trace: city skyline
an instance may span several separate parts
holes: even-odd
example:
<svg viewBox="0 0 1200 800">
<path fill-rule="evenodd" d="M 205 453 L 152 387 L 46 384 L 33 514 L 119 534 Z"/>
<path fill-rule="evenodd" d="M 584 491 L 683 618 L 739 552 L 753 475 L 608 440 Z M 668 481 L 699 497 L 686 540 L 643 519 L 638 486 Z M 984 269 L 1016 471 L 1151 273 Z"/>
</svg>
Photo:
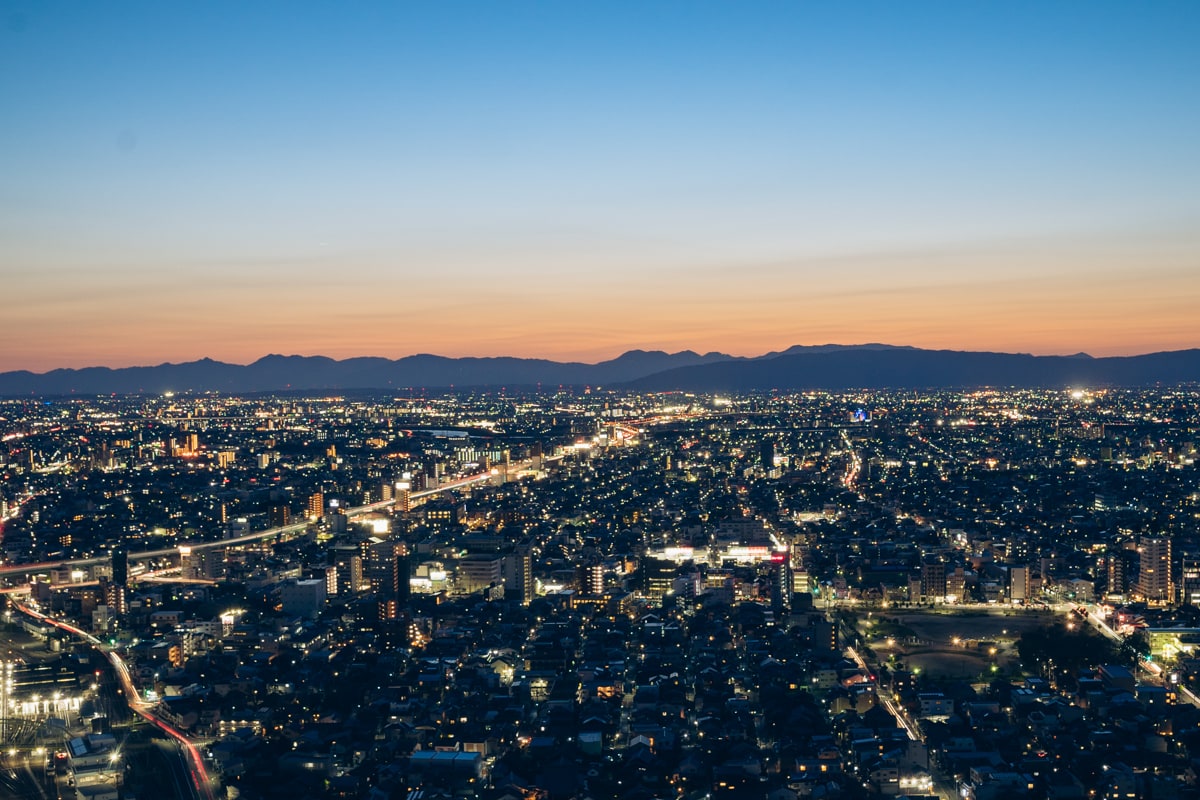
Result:
<svg viewBox="0 0 1200 800">
<path fill-rule="evenodd" d="M 205 358 L 244 364 L 270 353 L 330 356 L 511 356 L 597 362 L 636 348 L 756 355 L 798 344 L 878 342 L 938 349 L 1106 356 L 1186 349 L 1200 344 L 1193 312 L 1200 295 L 1200 52 L 1200 11 L 1188 3 L 943 5 L 858 2 L 844 5 L 607 4 L 324 7 L 124 4 L 106 8 L 11 3 L 0 20 L 0 75 L 10 123 L 0 130 L 0 371 L 159 364 Z"/>
</svg>

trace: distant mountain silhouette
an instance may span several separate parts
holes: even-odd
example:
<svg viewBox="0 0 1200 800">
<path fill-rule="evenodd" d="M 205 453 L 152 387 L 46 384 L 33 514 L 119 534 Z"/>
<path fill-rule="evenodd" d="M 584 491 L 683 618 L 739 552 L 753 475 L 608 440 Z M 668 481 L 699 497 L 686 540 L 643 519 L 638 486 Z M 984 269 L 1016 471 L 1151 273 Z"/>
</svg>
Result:
<svg viewBox="0 0 1200 800">
<path fill-rule="evenodd" d="M 54 370 L 40 375 L 27 371 L 0 373 L 0 396 L 127 394 L 158 394 L 168 391 L 217 391 L 227 393 L 306 391 L 433 389 L 479 387 L 625 386 L 642 390 L 735 391 L 870 388 L 905 389 L 991 387 L 1141 386 L 1200 382 L 1200 349 L 1096 359 L 1084 353 L 1060 356 L 931 350 L 881 344 L 849 345 L 798 346 L 748 359 L 720 353 L 630 351 L 612 360 L 593 364 L 507 357 L 455 358 L 424 354 L 397 359 L 366 357 L 337 360 L 321 356 L 269 355 L 245 366 L 206 359 L 186 363 L 116 369 L 101 367 Z"/>
<path fill-rule="evenodd" d="M 506 357 L 482 358 L 452 358 L 423 353 L 394 360 L 370 357 L 353 358 L 340 361 L 321 356 L 267 355 L 246 366 L 205 359 L 185 363 L 115 369 L 100 367 L 55 370 L 41 374 L 24 371 L 0 373 L 0 396 L 93 394 L 160 394 L 167 391 L 212 391 L 240 393 L 281 391 L 474 387 L 504 386 L 613 385 L 670 369 L 717 362 L 734 358 L 720 353 L 699 354 L 689 351 L 670 354 L 660 351 L 632 350 L 616 358 L 595 364 Z"/>
<path fill-rule="evenodd" d="M 768 359 L 746 360 L 676 368 L 631 381 L 631 388 L 654 390 L 737 391 L 873 388 L 907 389 L 993 387 L 1054 388 L 1073 386 L 1145 386 L 1159 384 L 1172 385 L 1200 381 L 1200 349 L 1124 357 L 1093 358 L 1082 353 L 1070 356 L 1049 356 L 868 346 L 835 350 L 802 350 Z"/>
<path fill-rule="evenodd" d="M 781 352 L 770 352 L 754 360 L 760 360 L 787 355 L 793 355 L 840 352 L 851 350 L 916 350 L 917 348 L 906 346 L 900 346 L 876 343 L 869 343 L 857 345 L 827 344 L 823 345 L 794 345 Z"/>
</svg>

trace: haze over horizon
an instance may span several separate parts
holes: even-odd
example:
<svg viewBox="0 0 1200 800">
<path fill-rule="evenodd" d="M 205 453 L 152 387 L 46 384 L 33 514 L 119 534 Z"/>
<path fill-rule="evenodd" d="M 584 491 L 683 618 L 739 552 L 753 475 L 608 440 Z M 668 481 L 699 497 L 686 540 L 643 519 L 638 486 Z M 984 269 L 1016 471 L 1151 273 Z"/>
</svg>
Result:
<svg viewBox="0 0 1200 800">
<path fill-rule="evenodd" d="M 1190 2 L 945 4 L 939 3 L 511 3 L 310 5 L 194 3 L 43 4 L 13 0 L 0 13 L 0 94 L 7 110 L 0 145 L 0 371 L 175 363 L 205 358 L 245 365 L 268 353 L 398 358 L 415 353 L 602 361 L 632 349 L 760 354 L 798 344 L 881 342 L 925 348 L 1047 354 L 1130 355 L 1200 346 L 1200 48 L 1200 6 Z"/>
</svg>

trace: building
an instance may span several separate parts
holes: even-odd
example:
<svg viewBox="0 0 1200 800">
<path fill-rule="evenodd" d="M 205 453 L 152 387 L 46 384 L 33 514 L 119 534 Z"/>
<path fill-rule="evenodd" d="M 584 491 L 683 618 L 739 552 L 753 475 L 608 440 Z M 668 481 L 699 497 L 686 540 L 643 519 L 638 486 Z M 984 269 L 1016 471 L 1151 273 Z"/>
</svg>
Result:
<svg viewBox="0 0 1200 800">
<path fill-rule="evenodd" d="M 1137 571 L 1139 556 L 1138 550 L 1131 547 L 1113 552 L 1108 555 L 1106 564 L 1107 580 L 1107 593 L 1114 595 L 1123 595 L 1129 592 Z"/>
<path fill-rule="evenodd" d="M 111 557 L 112 563 L 112 582 L 117 585 L 124 587 L 128 585 L 128 552 L 125 547 L 120 546 L 113 549 Z"/>
<path fill-rule="evenodd" d="M 1143 538 L 1139 544 L 1140 557 L 1138 574 L 1137 591 L 1147 602 L 1160 603 L 1171 603 L 1175 601 L 1174 585 L 1171 574 L 1172 554 L 1170 538 Z"/>
<path fill-rule="evenodd" d="M 280 590 L 281 603 L 283 612 L 288 615 L 315 618 L 319 613 L 325 602 L 326 596 L 326 581 L 320 578 L 294 581 L 283 584 Z"/>
<path fill-rule="evenodd" d="M 659 601 L 673 590 L 678 567 L 675 562 L 670 560 L 649 558 L 643 561 L 644 592 L 648 599 Z"/>
<path fill-rule="evenodd" d="M 411 481 L 405 480 L 396 483 L 393 494 L 394 501 L 394 511 L 401 513 L 408 513 L 412 511 L 412 496 Z"/>
<path fill-rule="evenodd" d="M 1028 566 L 1014 566 L 1009 569 L 1009 600 L 1014 603 L 1027 603 L 1031 598 L 1030 570 Z"/>
<path fill-rule="evenodd" d="M 401 582 L 407 584 L 407 560 L 408 552 L 407 543 L 393 539 L 373 540 L 367 545 L 364 567 L 365 576 L 373 590 L 392 598 L 408 587 L 400 586 Z M 397 565 L 400 559 L 405 560 L 402 567 Z M 403 582 L 399 576 L 404 573 Z"/>
<path fill-rule="evenodd" d="M 403 604 L 393 599 L 381 599 L 376 602 L 379 623 L 390 623 L 403 624 L 407 623 L 408 615 Z"/>
<path fill-rule="evenodd" d="M 310 495 L 308 501 L 306 510 L 308 518 L 313 519 L 319 519 L 323 516 L 325 507 L 325 500 L 323 492 L 318 490 Z"/>
<path fill-rule="evenodd" d="M 921 567 L 921 596 L 928 600 L 943 600 L 947 591 L 945 563 L 939 560 L 926 560 Z"/>
<path fill-rule="evenodd" d="M 520 550 L 503 557 L 502 570 L 506 597 L 517 600 L 521 605 L 527 605 L 534 599 L 535 587 L 532 571 L 532 557 L 528 551 Z"/>
<path fill-rule="evenodd" d="M 76 788 L 76 796 L 89 798 L 89 800 L 116 800 L 120 795 L 119 788 L 123 782 L 125 766 L 120 747 L 112 734 L 90 734 L 67 741 L 68 769 L 72 783 Z"/>
<path fill-rule="evenodd" d="M 839 654 L 838 639 L 838 626 L 836 622 L 822 617 L 816 617 L 810 619 L 811 636 L 814 652 L 825 655 Z"/>
<path fill-rule="evenodd" d="M 765 439 L 760 442 L 760 456 L 762 467 L 766 472 L 770 472 L 775 468 L 776 454 L 775 442 L 770 439 Z"/>
<path fill-rule="evenodd" d="M 1182 577 L 1180 589 L 1180 603 L 1184 605 L 1200 606 L 1200 558 L 1192 557 L 1183 559 L 1182 572 Z"/>
<path fill-rule="evenodd" d="M 503 557 L 485 554 L 470 554 L 459 561 L 456 568 L 455 577 L 457 587 L 460 591 L 469 594 L 481 591 L 493 586 L 502 584 L 502 573 Z"/>
<path fill-rule="evenodd" d="M 792 572 L 790 560 L 786 553 L 778 553 L 773 557 L 770 574 L 772 581 L 770 592 L 771 609 L 774 614 L 778 616 L 789 612 L 791 608 L 792 590 Z"/>
<path fill-rule="evenodd" d="M 269 525 L 272 527 L 281 527 L 289 525 L 291 521 L 290 512 L 290 508 L 285 504 L 275 504 L 270 507 L 268 515 L 269 519 Z"/>
<path fill-rule="evenodd" d="M 181 576 L 186 579 L 197 579 L 218 580 L 224 577 L 226 573 L 226 555 L 225 548 L 207 548 L 203 550 L 188 548 L 188 553 L 184 555 L 181 547 Z"/>
<path fill-rule="evenodd" d="M 578 584 L 581 592 L 591 595 L 601 595 L 604 591 L 604 569 L 603 564 L 597 562 L 583 565 L 578 568 L 579 575 Z"/>
<path fill-rule="evenodd" d="M 459 524 L 461 516 L 459 508 L 450 503 L 443 503 L 438 505 L 428 505 L 424 507 L 423 515 L 425 523 L 432 528 L 444 528 Z"/>
<path fill-rule="evenodd" d="M 358 548 L 353 545 L 334 547 L 334 565 L 336 569 L 336 592 L 338 596 L 346 596 L 358 593 L 362 589 L 364 581 L 362 557 Z"/>
<path fill-rule="evenodd" d="M 104 598 L 104 602 L 108 607 L 110 613 L 119 616 L 128 613 L 127 592 L 126 587 L 122 584 L 114 582 L 109 582 L 102 579 L 100 583 Z"/>
<path fill-rule="evenodd" d="M 407 604 L 411 597 L 411 574 L 412 570 L 410 558 L 407 551 L 407 546 L 399 545 L 391 562 L 392 567 L 391 582 L 392 597 L 401 604 Z"/>
<path fill-rule="evenodd" d="M 967 579 L 965 572 L 962 567 L 956 567 L 954 570 L 946 575 L 945 584 L 945 597 L 948 602 L 959 602 L 963 601 L 966 593 Z"/>
</svg>

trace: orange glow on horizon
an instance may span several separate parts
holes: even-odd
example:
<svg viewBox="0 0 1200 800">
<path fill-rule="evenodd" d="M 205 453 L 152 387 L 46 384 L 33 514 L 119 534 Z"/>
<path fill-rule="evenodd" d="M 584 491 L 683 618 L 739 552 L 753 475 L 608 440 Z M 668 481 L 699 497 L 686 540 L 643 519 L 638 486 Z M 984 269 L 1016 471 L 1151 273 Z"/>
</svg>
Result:
<svg viewBox="0 0 1200 800">
<path fill-rule="evenodd" d="M 1200 296 L 1200 276 L 1191 266 L 1196 248 L 1185 245 L 1155 253 L 1155 261 L 1138 262 L 1142 250 L 1112 246 L 1073 253 L 1050 247 L 851 256 L 764 264 L 709 265 L 580 274 L 527 271 L 473 276 L 441 271 L 389 283 L 355 272 L 361 265 L 330 262 L 317 272 L 292 274 L 277 289 L 253 278 L 208 283 L 186 274 L 165 274 L 160 284 L 147 283 L 143 274 L 79 273 L 66 285 L 29 283 L 21 288 L 23 302 L 6 307 L 0 322 L 0 370 L 141 366 L 206 358 L 245 365 L 269 353 L 394 359 L 420 353 L 457 357 L 511 356 L 595 363 L 632 349 L 716 351 L 738 356 L 756 356 L 798 345 L 882 343 L 934 349 L 1068 355 L 1084 351 L 1098 358 L 1200 347 L 1200 328 L 1195 321 L 1195 298 Z"/>
</svg>

